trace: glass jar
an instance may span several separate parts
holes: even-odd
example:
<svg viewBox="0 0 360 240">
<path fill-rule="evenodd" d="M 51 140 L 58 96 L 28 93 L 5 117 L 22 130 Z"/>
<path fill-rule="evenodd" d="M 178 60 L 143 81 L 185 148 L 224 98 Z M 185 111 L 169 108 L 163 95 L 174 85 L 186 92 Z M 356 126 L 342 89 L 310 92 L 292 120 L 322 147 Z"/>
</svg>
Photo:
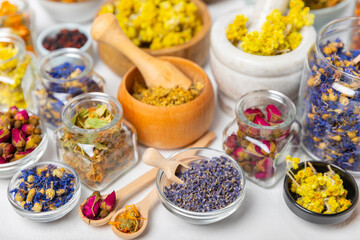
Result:
<svg viewBox="0 0 360 240">
<path fill-rule="evenodd" d="M 17 9 L 14 13 L 5 14 L 5 10 L 2 15 L 0 11 L 0 31 L 6 31 L 20 36 L 24 41 L 26 46 L 26 50 L 34 52 L 33 43 L 34 41 L 32 33 L 34 32 L 33 25 L 34 25 L 32 20 L 33 16 L 32 12 L 29 8 L 28 1 L 24 0 L 0 0 L 0 9 L 2 5 L 4 9 L 5 8 L 11 8 L 16 5 Z"/>
<path fill-rule="evenodd" d="M 26 51 L 24 41 L 18 36 L 10 33 L 0 32 L 0 97 L 0 106 L 3 108 L 7 108 L 15 105 L 19 108 L 25 108 L 32 109 L 33 106 L 32 91 L 34 87 L 36 76 L 34 65 L 34 58 L 32 54 Z"/>
<path fill-rule="evenodd" d="M 358 65 L 360 58 L 355 58 L 360 52 L 355 39 L 360 33 L 360 17 L 349 17 L 336 20 L 331 22 L 322 28 L 317 38 L 316 42 L 309 51 L 303 72 L 301 85 L 299 93 L 299 105 L 302 127 L 302 135 L 301 144 L 304 150 L 313 158 L 335 164 L 348 170 L 353 174 L 360 175 L 360 146 L 359 142 L 360 134 L 360 80 L 359 75 L 360 73 Z"/>
<path fill-rule="evenodd" d="M 247 178 L 260 186 L 265 188 L 273 186 L 285 173 L 286 165 L 285 159 L 288 154 L 292 155 L 296 152 L 299 140 L 298 134 L 300 130 L 300 124 L 295 121 L 296 114 L 296 110 L 295 106 L 291 100 L 280 92 L 269 90 L 260 90 L 249 92 L 239 99 L 235 110 L 236 118 L 227 125 L 223 133 L 223 150 L 237 161 L 238 161 L 246 174 Z M 264 121 L 268 106 L 274 106 L 281 112 L 281 118 L 277 123 L 258 125 L 254 119 L 261 117 Z M 258 116 L 253 115 L 253 120 L 246 113 L 253 110 L 257 112 Z"/>
<path fill-rule="evenodd" d="M 353 48 L 356 49 L 360 49 L 360 32 L 355 30 L 353 34 L 354 39 L 353 40 L 353 46 L 354 44 Z M 356 15 L 354 16 L 360 16 L 360 0 L 357 0 L 354 14 Z M 358 21 L 359 22 L 360 22 L 360 20 Z M 360 24 L 360 23 L 357 23 L 359 24 Z"/>
<path fill-rule="evenodd" d="M 66 103 L 74 97 L 84 93 L 93 92 L 103 92 L 103 90 L 105 83 L 102 77 L 93 71 L 93 60 L 88 54 L 74 48 L 66 48 L 54 51 L 44 56 L 41 60 L 38 66 L 38 71 L 42 80 L 36 87 L 35 95 L 37 106 L 39 116 L 43 119 L 50 128 L 55 129 L 61 124 L 61 113 Z M 63 78 L 64 75 L 57 74 L 62 70 L 73 68 L 71 67 L 76 66 L 74 71 L 81 67 L 83 68 L 81 72 L 75 75 L 69 74 L 69 78 Z"/>
<path fill-rule="evenodd" d="M 57 143 L 58 158 L 76 170 L 80 177 L 83 183 L 93 190 L 101 191 L 117 178 L 133 167 L 138 162 L 137 144 L 137 137 L 135 128 L 128 122 L 122 119 L 123 113 L 122 107 L 116 99 L 104 93 L 86 93 L 76 97 L 67 103 L 62 112 L 63 124 L 54 132 Z M 103 127 L 96 129 L 86 129 L 75 126 L 72 122 L 73 117 L 78 113 L 79 109 L 84 108 L 96 107 L 99 104 L 106 105 L 108 110 L 112 113 L 114 117 L 110 123 Z"/>
</svg>

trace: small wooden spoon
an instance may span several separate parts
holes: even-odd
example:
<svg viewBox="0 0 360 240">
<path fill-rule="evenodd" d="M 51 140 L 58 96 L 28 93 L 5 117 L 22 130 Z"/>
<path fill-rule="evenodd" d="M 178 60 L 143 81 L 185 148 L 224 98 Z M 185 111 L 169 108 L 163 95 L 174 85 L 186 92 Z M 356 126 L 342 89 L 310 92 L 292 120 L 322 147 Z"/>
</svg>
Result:
<svg viewBox="0 0 360 240">
<path fill-rule="evenodd" d="M 182 180 L 175 175 L 176 171 L 179 166 L 184 166 L 182 167 L 187 168 L 189 167 L 176 160 L 174 161 L 170 161 L 165 158 L 159 151 L 153 148 L 149 148 L 147 149 L 146 149 L 142 157 L 143 162 L 153 167 L 162 169 L 166 175 L 168 179 L 174 182 L 179 184 L 183 184 Z"/>
<path fill-rule="evenodd" d="M 111 211 L 107 217 L 97 220 L 91 220 L 84 216 L 82 212 L 83 206 L 86 203 L 87 199 L 79 206 L 78 213 L 82 220 L 88 224 L 92 226 L 102 226 L 108 223 L 108 222 L 116 211 L 116 210 L 122 202 L 121 201 L 125 198 L 130 195 L 137 190 L 149 184 L 154 181 L 155 178 L 157 173 L 157 169 L 154 168 L 149 171 L 116 192 L 116 204 L 113 210 Z M 107 195 L 103 195 L 101 199 L 105 199 Z"/>
<path fill-rule="evenodd" d="M 149 220 L 148 216 L 149 214 L 149 210 L 152 205 L 154 201 L 158 199 L 157 191 L 156 187 L 152 189 L 152 190 L 143 200 L 135 204 L 135 205 L 137 209 L 140 214 L 140 218 L 146 218 L 144 219 L 139 219 L 139 228 L 136 232 L 130 233 L 126 233 L 122 232 L 114 226 L 112 224 L 111 227 L 112 231 L 119 237 L 126 239 L 132 239 L 137 237 L 143 233 L 147 226 Z M 110 220 L 114 222 L 117 216 L 126 210 L 127 209 L 123 208 L 119 210 L 112 216 L 114 217 Z"/>
<path fill-rule="evenodd" d="M 125 34 L 120 27 L 115 16 L 111 13 L 105 14 L 99 15 L 94 21 L 91 28 L 91 34 L 94 40 L 111 46 L 117 49 L 132 61 L 140 71 L 143 76 L 147 86 L 150 88 L 160 86 L 167 88 L 181 87 L 186 90 L 188 90 L 193 82 L 172 64 L 169 62 L 161 60 L 150 55 L 143 51 L 135 45 L 132 42 Z"/>
<path fill-rule="evenodd" d="M 153 168 L 135 180 L 116 192 L 116 204 L 113 210 L 109 214 L 108 216 L 102 219 L 96 220 L 91 220 L 85 217 L 82 212 L 83 206 L 86 203 L 87 199 L 82 202 L 78 209 L 78 213 L 82 220 L 86 223 L 90 225 L 95 227 L 102 226 L 108 223 L 122 202 L 126 198 L 139 189 L 149 184 L 155 180 L 158 169 L 157 168 Z M 216 136 L 214 132 L 208 132 L 199 139 L 194 143 L 187 148 L 200 147 L 204 147 L 208 145 Z M 103 195 L 102 198 L 103 200 L 108 195 Z"/>
</svg>

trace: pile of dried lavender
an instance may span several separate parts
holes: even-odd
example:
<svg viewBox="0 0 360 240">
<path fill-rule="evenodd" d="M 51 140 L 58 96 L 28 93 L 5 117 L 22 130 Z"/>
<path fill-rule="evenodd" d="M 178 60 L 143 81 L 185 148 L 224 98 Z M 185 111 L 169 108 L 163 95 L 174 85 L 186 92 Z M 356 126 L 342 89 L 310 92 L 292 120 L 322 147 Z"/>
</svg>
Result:
<svg viewBox="0 0 360 240">
<path fill-rule="evenodd" d="M 184 184 L 180 184 L 172 183 L 169 188 L 165 187 L 164 191 L 165 195 L 171 202 L 180 207 L 190 211 L 199 212 L 208 212 L 226 207 L 237 199 L 241 191 L 243 190 L 241 184 L 241 176 L 238 170 L 234 167 L 232 161 L 225 157 L 215 157 L 210 160 L 204 159 L 199 162 L 191 163 L 190 168 L 177 176 L 184 181 Z"/>
</svg>

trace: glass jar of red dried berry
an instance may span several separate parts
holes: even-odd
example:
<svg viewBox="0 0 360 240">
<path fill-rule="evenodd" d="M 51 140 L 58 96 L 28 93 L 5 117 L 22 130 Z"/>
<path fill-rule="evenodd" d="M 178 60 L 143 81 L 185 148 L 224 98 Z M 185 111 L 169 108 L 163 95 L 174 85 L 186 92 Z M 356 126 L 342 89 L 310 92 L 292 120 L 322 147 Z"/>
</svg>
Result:
<svg viewBox="0 0 360 240">
<path fill-rule="evenodd" d="M 293 155 L 297 148 L 299 140 L 298 135 L 300 128 L 299 123 L 295 121 L 296 113 L 296 108 L 292 101 L 287 97 L 279 92 L 270 90 L 257 90 L 244 95 L 238 102 L 235 110 L 236 118 L 225 127 L 223 135 L 223 150 L 237 161 L 238 161 L 245 173 L 248 179 L 265 188 L 273 186 L 285 172 L 286 165 L 285 161 L 285 157 L 289 154 Z"/>
</svg>

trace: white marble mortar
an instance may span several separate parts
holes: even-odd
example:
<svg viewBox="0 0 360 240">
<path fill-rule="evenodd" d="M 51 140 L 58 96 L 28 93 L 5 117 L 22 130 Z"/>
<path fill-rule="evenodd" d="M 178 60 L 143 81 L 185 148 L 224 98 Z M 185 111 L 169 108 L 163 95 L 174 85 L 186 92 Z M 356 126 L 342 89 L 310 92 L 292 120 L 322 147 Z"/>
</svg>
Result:
<svg viewBox="0 0 360 240">
<path fill-rule="evenodd" d="M 279 91 L 293 99 L 297 98 L 303 66 L 309 49 L 316 39 L 316 32 L 313 26 L 302 28 L 301 33 L 303 38 L 300 44 L 295 50 L 283 55 L 271 56 L 260 56 L 246 53 L 232 45 L 226 36 L 226 29 L 229 24 L 232 23 L 237 15 L 243 14 L 248 17 L 250 22 L 253 12 L 253 6 L 244 7 L 246 8 L 231 12 L 225 16 L 219 18 L 213 25 L 211 34 L 210 57 L 210 65 L 215 79 L 218 86 L 218 97 L 220 102 L 220 106 L 230 115 L 234 115 L 234 111 L 237 100 L 243 95 L 250 91 L 262 89 L 275 90 Z"/>
</svg>

